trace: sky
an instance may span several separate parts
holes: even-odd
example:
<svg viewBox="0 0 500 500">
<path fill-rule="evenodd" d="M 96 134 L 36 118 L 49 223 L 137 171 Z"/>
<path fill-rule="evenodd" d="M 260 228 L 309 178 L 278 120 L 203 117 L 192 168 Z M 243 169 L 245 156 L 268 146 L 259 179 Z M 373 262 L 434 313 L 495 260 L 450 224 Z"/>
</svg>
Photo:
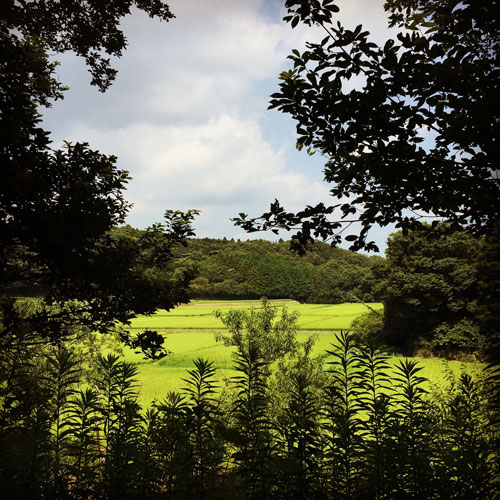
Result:
<svg viewBox="0 0 500 500">
<path fill-rule="evenodd" d="M 144 228 L 161 220 L 166 209 L 182 210 L 197 209 L 202 212 L 193 224 L 197 237 L 258 238 L 277 239 L 272 233 L 247 234 L 229 220 L 242 212 L 256 217 L 267 210 L 276 197 L 288 212 L 321 202 L 331 203 L 328 184 L 323 181 L 324 158 L 318 155 L 310 156 L 295 149 L 295 124 L 290 116 L 267 110 L 270 94 L 279 91 L 278 74 L 292 65 L 286 58 L 293 49 L 303 50 L 305 42 L 324 38 L 319 28 L 300 26 L 294 29 L 282 21 L 284 0 L 170 0 L 169 4 L 176 18 L 167 23 L 152 19 L 138 10 L 125 18 L 122 25 L 128 44 L 123 56 L 112 63 L 119 73 L 111 88 L 103 94 L 90 85 L 90 76 L 82 60 L 71 54 L 58 55 L 58 79 L 70 88 L 65 97 L 43 112 L 45 127 L 50 130 L 54 148 L 62 148 L 63 141 L 88 142 L 91 148 L 118 156 L 118 167 L 129 171 L 132 177 L 125 196 L 133 205 L 126 222 L 135 227 Z M 340 11 L 338 18 L 348 29 L 362 23 L 375 42 L 383 42 L 390 35 L 382 0 L 338 0 Z M 383 252 L 386 238 L 394 228 L 374 228 L 370 235 Z M 285 232 L 279 235 L 286 239 L 291 236 Z"/>
</svg>

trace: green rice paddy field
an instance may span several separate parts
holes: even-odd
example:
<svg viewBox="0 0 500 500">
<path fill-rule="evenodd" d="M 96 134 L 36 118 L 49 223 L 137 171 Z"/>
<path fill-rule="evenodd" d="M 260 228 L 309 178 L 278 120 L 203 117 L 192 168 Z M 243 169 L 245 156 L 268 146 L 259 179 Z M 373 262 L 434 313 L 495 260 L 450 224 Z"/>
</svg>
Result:
<svg viewBox="0 0 500 500">
<path fill-rule="evenodd" d="M 260 301 L 193 301 L 168 312 L 161 309 L 151 317 L 142 316 L 132 320 L 131 327 L 139 329 L 152 328 L 159 330 L 185 329 L 194 330 L 217 330 L 223 328 L 221 321 L 214 316 L 213 311 L 218 310 L 224 313 L 232 309 L 247 309 L 260 307 Z M 301 330 L 333 330 L 348 329 L 356 317 L 368 311 L 367 307 L 362 304 L 347 303 L 341 304 L 300 304 L 296 301 L 286 300 L 271 301 L 274 305 L 287 307 L 290 311 L 295 310 L 299 311 L 298 325 Z M 383 304 L 373 303 L 367 305 L 381 311 Z"/>
<path fill-rule="evenodd" d="M 194 301 L 168 312 L 162 310 L 150 317 L 137 317 L 132 321 L 131 328 L 139 330 L 147 328 L 161 331 L 166 338 L 165 344 L 171 354 L 160 361 L 144 361 L 140 355 L 130 350 L 125 350 L 125 360 L 137 364 L 141 384 L 140 397 L 141 403 L 148 404 L 154 399 L 162 399 L 168 391 L 181 389 L 184 385 L 182 379 L 193 365 L 192 360 L 198 357 L 206 358 L 213 362 L 218 369 L 218 376 L 221 381 L 233 375 L 231 354 L 232 349 L 215 340 L 215 333 L 225 330 L 220 320 L 215 317 L 213 311 L 218 310 L 226 312 L 232 309 L 247 309 L 260 307 L 260 301 Z M 332 305 L 306 304 L 283 300 L 271 302 L 278 306 L 287 306 L 289 310 L 297 310 L 300 314 L 298 321 L 299 329 L 298 340 L 302 341 L 312 335 L 317 336 L 313 354 L 323 354 L 335 341 L 337 331 L 348 329 L 355 318 L 368 310 L 365 305 L 348 303 Z M 422 375 L 437 383 L 443 378 L 444 364 L 441 359 L 419 359 L 423 367 Z M 472 370 L 474 365 L 449 361 L 449 365 L 456 373 L 463 369 Z M 382 304 L 369 304 L 373 309 L 382 310 Z M 393 356 L 390 362 L 396 362 L 398 358 Z"/>
</svg>

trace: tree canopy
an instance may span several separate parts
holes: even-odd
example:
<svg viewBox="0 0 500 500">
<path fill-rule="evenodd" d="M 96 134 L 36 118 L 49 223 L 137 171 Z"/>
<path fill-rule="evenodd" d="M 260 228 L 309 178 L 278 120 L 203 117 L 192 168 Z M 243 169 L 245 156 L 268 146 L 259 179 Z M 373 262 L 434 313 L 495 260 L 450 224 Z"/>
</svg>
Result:
<svg viewBox="0 0 500 500">
<path fill-rule="evenodd" d="M 379 271 L 384 267 L 384 258 L 377 256 L 367 256 L 344 249 L 334 248 L 325 243 L 317 242 L 311 246 L 311 251 L 300 257 L 290 250 L 289 241 L 272 242 L 263 240 L 239 241 L 192 238 L 187 247 L 179 247 L 177 253 L 184 258 L 196 264 L 199 273 L 190 285 L 191 293 L 194 298 L 212 299 L 259 299 L 263 297 L 280 299 L 287 298 L 309 303 L 338 303 L 359 301 L 368 302 L 378 301 L 379 297 L 375 291 L 379 277 Z"/>
<path fill-rule="evenodd" d="M 173 16 L 166 4 L 160 0 L 58 1 L 47 0 L 23 1 L 5 0 L 2 4 L 0 24 L 0 161 L 3 168 L 0 192 L 0 293 L 9 294 L 10 287 L 19 282 L 35 283 L 45 294 L 45 306 L 30 318 L 30 327 L 53 342 L 65 334 L 60 325 L 66 321 L 73 321 L 104 332 L 118 322 L 125 322 L 137 313 L 152 313 L 157 307 L 170 308 L 187 299 L 188 283 L 193 274 L 192 269 L 172 265 L 172 248 L 193 234 L 190 224 L 197 211 L 182 212 L 169 210 L 165 213 L 165 224 L 155 224 L 136 240 L 125 235 L 114 237 L 108 233 L 111 228 L 123 222 L 130 206 L 122 196 L 130 175 L 117 167 L 117 158 L 93 151 L 88 144 L 67 142 L 64 150 L 51 150 L 49 132 L 41 127 L 41 108 L 50 106 L 54 100 L 63 98 L 65 88 L 55 75 L 57 63 L 48 54 L 72 51 L 85 59 L 92 76 L 91 83 L 104 92 L 116 76 L 108 56 L 120 56 L 126 46 L 126 39 L 120 28 L 121 19 L 134 7 L 167 22 Z M 163 339 L 154 332 L 146 332 L 132 339 L 127 332 L 122 332 L 123 340 L 153 356 L 161 355 Z M 11 334 L 16 321 L 21 321 L 10 299 L 3 303 L 1 339 Z"/>
<path fill-rule="evenodd" d="M 130 0 L 60 2 L 40 0 L 26 2 L 2 1 L 2 16 L 0 22 L 0 42 L 2 47 L 0 65 L 0 85 L 1 127 L 0 160 L 3 166 L 2 186 L 0 192 L 0 240 L 3 247 L 13 242 L 34 244 L 48 239 L 68 247 L 62 250 L 78 250 L 114 225 L 123 222 L 128 206 L 121 195 L 129 178 L 127 172 L 117 169 L 115 156 L 108 157 L 90 150 L 86 144 L 72 145 L 68 142 L 67 152 L 51 151 L 49 133 L 40 126 L 40 108 L 50 106 L 53 100 L 62 99 L 65 88 L 55 75 L 56 62 L 48 58 L 48 51 L 59 53 L 70 50 L 85 58 L 92 75 L 92 83 L 104 91 L 116 75 L 105 55 L 120 56 L 126 45 L 126 40 L 119 26 L 120 19 L 135 5 L 149 14 L 167 20 L 172 17 L 169 8 L 159 0 L 134 1 Z"/>
<path fill-rule="evenodd" d="M 244 212 L 234 221 L 248 231 L 288 229 L 297 231 L 293 236 L 296 248 L 302 249 L 315 238 L 330 239 L 335 243 L 350 241 L 353 249 L 376 250 L 376 244 L 368 239 L 368 232 L 374 224 L 385 226 L 392 224 L 404 230 L 415 229 L 428 217 L 440 218 L 478 233 L 490 233 L 498 218 L 498 198 L 500 193 L 498 140 L 500 123 L 498 109 L 494 104 L 498 96 L 500 25 L 497 2 L 488 0 L 386 0 L 389 26 L 398 30 L 397 36 L 382 45 L 375 44 L 361 24 L 351 31 L 334 20 L 339 8 L 333 0 L 286 0 L 287 14 L 284 19 L 294 27 L 300 22 L 321 27 L 326 35 L 319 43 L 307 43 L 304 51 L 293 50 L 290 57 L 294 67 L 280 75 L 280 90 L 271 96 L 270 107 L 290 115 L 297 124 L 297 148 L 326 157 L 325 180 L 331 184 L 332 205 L 313 204 L 296 213 L 287 212 L 276 200 L 261 217 L 249 218 Z M 347 228 L 354 222 L 360 223 L 360 230 L 349 235 Z"/>
<path fill-rule="evenodd" d="M 493 331 L 480 328 L 478 316 L 481 299 L 479 289 L 482 282 L 478 274 L 478 257 L 482 242 L 464 232 L 450 233 L 446 225 L 440 224 L 429 232 L 411 231 L 406 235 L 399 232 L 389 237 L 386 255 L 386 274 L 380 285 L 385 306 L 385 342 L 407 352 L 425 348 L 429 351 L 446 356 L 480 351 L 484 343 L 484 335 L 493 337 Z"/>
</svg>

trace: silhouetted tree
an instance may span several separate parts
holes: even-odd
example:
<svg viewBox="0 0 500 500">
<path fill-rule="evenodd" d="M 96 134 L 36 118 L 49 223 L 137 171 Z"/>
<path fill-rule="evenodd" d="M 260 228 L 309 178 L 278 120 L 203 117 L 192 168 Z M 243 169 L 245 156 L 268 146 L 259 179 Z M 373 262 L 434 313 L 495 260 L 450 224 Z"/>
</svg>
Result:
<svg viewBox="0 0 500 500">
<path fill-rule="evenodd" d="M 167 5 L 159 0 L 135 1 L 131 0 L 60 2 L 36 0 L 31 2 L 6 1 L 2 3 L 2 18 L 0 24 L 0 111 L 0 160 L 3 170 L 0 192 L 0 293 L 15 296 L 15 285 L 27 284 L 46 300 L 46 307 L 31 318 L 32 330 L 55 342 L 66 332 L 58 325 L 77 321 L 105 333 L 119 322 L 126 321 L 137 313 L 149 313 L 160 307 L 170 308 L 187 299 L 187 288 L 194 271 L 179 266 L 174 272 L 171 265 L 173 247 L 193 234 L 190 224 L 195 212 L 165 212 L 165 225 L 154 225 L 136 242 L 124 237 L 111 237 L 108 233 L 113 226 L 123 223 L 130 205 L 124 200 L 123 192 L 129 179 L 128 172 L 116 168 L 116 158 L 91 150 L 86 143 L 66 143 L 66 150 L 50 150 L 49 133 L 40 126 L 41 119 L 40 108 L 50 106 L 52 101 L 63 97 L 64 87 L 55 76 L 56 62 L 49 60 L 48 53 L 74 52 L 84 58 L 91 71 L 93 84 L 103 91 L 110 85 L 116 74 L 105 55 L 120 56 L 127 43 L 120 27 L 120 21 L 134 6 L 165 21 L 173 17 Z M 124 330 L 121 337 L 129 345 L 144 349 L 146 355 L 152 357 L 165 355 L 161 335 L 148 331 L 133 337 Z M 13 325 L 4 320 L 10 313 L 4 309 L 0 337 L 9 336 Z M 147 261 L 141 260 L 145 252 L 151 258 Z M 155 269 L 155 278 L 151 277 L 151 268 Z"/>
<path fill-rule="evenodd" d="M 264 215 L 253 219 L 242 214 L 234 221 L 248 231 L 284 228 L 297 231 L 293 238 L 296 248 L 302 250 L 315 238 L 331 238 L 333 242 L 350 241 L 353 249 L 376 250 L 376 245 L 367 239 L 367 233 L 374 224 L 385 226 L 391 224 L 403 229 L 417 229 L 423 216 L 437 216 L 481 234 L 491 232 L 499 217 L 498 202 L 500 186 L 498 181 L 499 155 L 496 142 L 499 135 L 498 107 L 494 105 L 499 91 L 498 59 L 500 34 L 497 3 L 486 0 L 387 0 L 384 5 L 388 14 L 389 26 L 399 31 L 381 46 L 372 41 L 362 25 L 348 29 L 334 19 L 339 9 L 334 0 L 285 0 L 287 13 L 284 19 L 294 27 L 299 23 L 319 26 L 324 32 L 324 39 L 315 43 L 307 43 L 304 51 L 293 50 L 290 56 L 294 68 L 280 74 L 280 90 L 271 96 L 270 107 L 290 115 L 297 124 L 297 148 L 322 154 L 326 159 L 325 178 L 337 203 L 329 205 L 315 203 L 296 213 L 287 213 L 277 200 Z M 360 230 L 345 236 L 352 221 L 359 221 Z"/>
</svg>

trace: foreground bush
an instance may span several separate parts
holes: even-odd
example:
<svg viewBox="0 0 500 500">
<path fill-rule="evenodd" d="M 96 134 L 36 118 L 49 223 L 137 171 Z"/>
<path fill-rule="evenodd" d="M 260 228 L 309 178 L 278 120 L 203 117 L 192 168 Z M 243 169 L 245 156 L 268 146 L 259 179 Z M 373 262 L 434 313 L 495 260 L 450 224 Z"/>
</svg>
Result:
<svg viewBox="0 0 500 500">
<path fill-rule="evenodd" d="M 185 378 L 185 390 L 167 395 L 145 410 L 137 402 L 139 387 L 136 368 L 112 354 L 97 357 L 91 370 L 85 370 L 77 347 L 69 345 L 41 349 L 20 334 L 6 345 L 1 361 L 0 472 L 2 498 L 110 498 L 233 499 L 430 498 L 486 499 L 498 496 L 498 424 L 488 402 L 489 384 L 487 377 L 449 376 L 446 387 L 429 391 L 416 361 L 402 360 L 394 367 L 389 367 L 385 354 L 375 347 L 357 344 L 349 334 L 340 334 L 338 347 L 332 347 L 330 361 L 321 372 L 306 346 L 288 354 L 288 361 L 281 359 L 279 373 L 274 372 L 258 344 L 250 337 L 238 347 L 235 359 L 237 374 L 226 388 L 217 388 L 214 379 L 215 370 L 211 362 L 197 359 Z"/>
</svg>

